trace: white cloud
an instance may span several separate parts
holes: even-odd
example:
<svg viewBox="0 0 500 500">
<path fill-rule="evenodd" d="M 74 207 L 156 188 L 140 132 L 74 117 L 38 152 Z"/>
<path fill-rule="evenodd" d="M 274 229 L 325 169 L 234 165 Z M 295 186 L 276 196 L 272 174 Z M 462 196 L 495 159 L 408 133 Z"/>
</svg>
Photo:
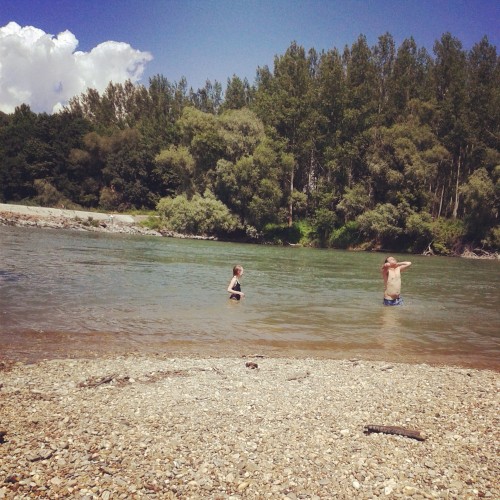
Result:
<svg viewBox="0 0 500 500">
<path fill-rule="evenodd" d="M 24 103 L 29 105 L 34 112 L 55 112 L 67 103 L 70 98 L 83 92 L 88 88 L 94 88 L 101 92 L 105 89 L 109 82 L 122 83 L 129 79 L 135 83 L 140 79 L 147 63 L 152 59 L 152 54 L 133 49 L 128 43 L 109 41 L 99 44 L 89 52 L 76 51 L 78 40 L 69 30 L 54 36 L 32 26 L 21 27 L 16 22 L 11 22 L 0 29 L 0 110 L 10 114 L 16 107 Z"/>
</svg>

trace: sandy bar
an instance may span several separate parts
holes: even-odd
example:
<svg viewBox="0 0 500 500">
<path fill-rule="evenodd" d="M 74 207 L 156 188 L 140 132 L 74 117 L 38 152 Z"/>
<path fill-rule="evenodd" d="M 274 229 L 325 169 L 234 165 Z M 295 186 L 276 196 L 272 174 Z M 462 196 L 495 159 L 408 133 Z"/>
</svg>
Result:
<svg viewBox="0 0 500 500">
<path fill-rule="evenodd" d="M 178 357 L 126 355 L 91 359 L 53 360 L 30 364 L 4 362 L 0 364 L 1 427 L 5 434 L 0 449 L 0 498 L 189 498 L 194 499 L 259 498 L 500 498 L 499 477 L 498 372 L 417 364 L 392 364 L 362 360 L 332 360 L 249 357 Z M 363 432 L 367 425 L 396 426 L 419 432 L 424 441 L 399 435 Z"/>
</svg>

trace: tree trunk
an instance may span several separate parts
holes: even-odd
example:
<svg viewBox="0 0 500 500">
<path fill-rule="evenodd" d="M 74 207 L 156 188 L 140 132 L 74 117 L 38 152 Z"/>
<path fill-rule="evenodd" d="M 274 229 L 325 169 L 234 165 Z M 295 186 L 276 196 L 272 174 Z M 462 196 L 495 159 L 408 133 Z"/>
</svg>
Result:
<svg viewBox="0 0 500 500">
<path fill-rule="evenodd" d="M 293 222 L 293 201 L 292 197 L 294 188 L 294 170 L 292 169 L 290 181 L 290 198 L 288 210 L 288 226 L 291 227 Z"/>
<path fill-rule="evenodd" d="M 308 177 L 308 192 L 311 193 L 314 189 L 316 184 L 315 165 L 314 149 L 312 147 L 310 154 L 310 159 Z"/>
<path fill-rule="evenodd" d="M 442 209 L 444 196 L 444 192 L 445 188 L 444 183 L 443 183 L 440 200 L 439 209 L 437 218 L 440 218 Z"/>
<path fill-rule="evenodd" d="M 459 204 L 459 184 L 461 165 L 461 158 L 462 156 L 460 151 L 457 163 L 457 173 L 455 191 L 455 197 L 453 213 L 453 218 L 457 219 Z"/>
</svg>

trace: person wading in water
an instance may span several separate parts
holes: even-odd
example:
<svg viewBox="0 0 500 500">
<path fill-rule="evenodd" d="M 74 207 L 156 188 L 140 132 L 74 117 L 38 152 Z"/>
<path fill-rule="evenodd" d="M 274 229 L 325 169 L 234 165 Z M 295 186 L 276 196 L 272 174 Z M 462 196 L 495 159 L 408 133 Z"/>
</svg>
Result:
<svg viewBox="0 0 500 500">
<path fill-rule="evenodd" d="M 229 299 L 235 300 L 239 300 L 246 295 L 241 291 L 241 286 L 239 280 L 243 274 L 244 271 L 242 265 L 236 265 L 233 269 L 233 276 L 229 284 L 227 291 L 231 294 Z"/>
<path fill-rule="evenodd" d="M 408 261 L 398 263 L 396 259 L 393 256 L 386 258 L 381 270 L 384 281 L 384 295 L 383 304 L 386 306 L 396 306 L 403 305 L 403 300 L 401 296 L 401 272 L 406 269 L 412 264 Z"/>
</svg>

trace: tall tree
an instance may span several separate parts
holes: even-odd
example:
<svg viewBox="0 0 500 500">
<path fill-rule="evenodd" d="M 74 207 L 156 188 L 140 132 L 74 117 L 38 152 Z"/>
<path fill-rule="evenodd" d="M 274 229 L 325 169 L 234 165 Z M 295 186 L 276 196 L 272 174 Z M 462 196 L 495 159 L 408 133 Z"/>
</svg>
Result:
<svg viewBox="0 0 500 500">
<path fill-rule="evenodd" d="M 399 115 L 405 115 L 410 112 L 409 103 L 413 100 L 418 99 L 424 101 L 429 100 L 432 96 L 430 93 L 432 87 L 430 75 L 432 67 L 432 61 L 425 48 L 418 49 L 414 39 L 411 37 L 402 42 L 397 51 L 393 71 L 388 81 L 389 93 L 389 109 L 392 120 L 396 119 Z"/>
<path fill-rule="evenodd" d="M 206 113 L 217 114 L 219 111 L 223 101 L 222 92 L 222 86 L 217 80 L 213 83 L 209 80 L 207 80 L 204 87 L 197 90 L 196 92 L 191 89 L 189 97 L 191 104 L 198 110 Z"/>
<path fill-rule="evenodd" d="M 496 48 L 489 43 L 486 36 L 481 41 L 473 46 L 468 56 L 468 85 L 471 126 L 476 137 L 487 146 L 498 149 L 500 145 L 500 63 Z"/>
<path fill-rule="evenodd" d="M 384 123 L 389 97 L 389 83 L 393 74 L 395 58 L 395 45 L 393 37 L 388 33 L 386 33 L 378 38 L 378 43 L 373 49 L 373 53 L 376 72 L 376 78 L 378 90 L 378 104 L 377 109 L 378 119 L 378 123 Z"/>
<path fill-rule="evenodd" d="M 460 187 L 463 182 L 467 159 L 471 152 L 468 107 L 468 97 L 466 85 L 466 55 L 462 48 L 461 42 L 446 32 L 434 46 L 434 52 L 436 56 L 434 74 L 439 115 L 438 133 L 445 146 L 450 152 L 452 156 L 452 170 L 449 175 L 452 182 L 451 188 L 454 200 L 452 214 L 455 219 L 458 215 L 460 194 Z"/>
<path fill-rule="evenodd" d="M 223 103 L 220 109 L 223 111 L 231 109 L 240 109 L 247 106 L 251 106 L 253 90 L 251 88 L 247 79 L 242 80 L 234 74 L 233 77 L 227 81 L 227 85 Z"/>
<path fill-rule="evenodd" d="M 286 141 L 288 151 L 296 160 L 295 166 L 290 173 L 289 184 L 289 195 L 288 220 L 291 225 L 293 217 L 293 193 L 295 189 L 302 191 L 309 188 L 316 160 L 314 154 L 314 136 L 316 131 L 317 111 L 309 105 L 311 97 L 311 61 L 306 56 L 304 48 L 293 42 L 283 56 L 276 56 L 274 62 L 274 71 L 272 76 L 267 68 L 262 69 L 258 74 L 255 108 L 258 114 L 265 124 L 272 127 L 276 130 L 279 137 Z"/>
</svg>

